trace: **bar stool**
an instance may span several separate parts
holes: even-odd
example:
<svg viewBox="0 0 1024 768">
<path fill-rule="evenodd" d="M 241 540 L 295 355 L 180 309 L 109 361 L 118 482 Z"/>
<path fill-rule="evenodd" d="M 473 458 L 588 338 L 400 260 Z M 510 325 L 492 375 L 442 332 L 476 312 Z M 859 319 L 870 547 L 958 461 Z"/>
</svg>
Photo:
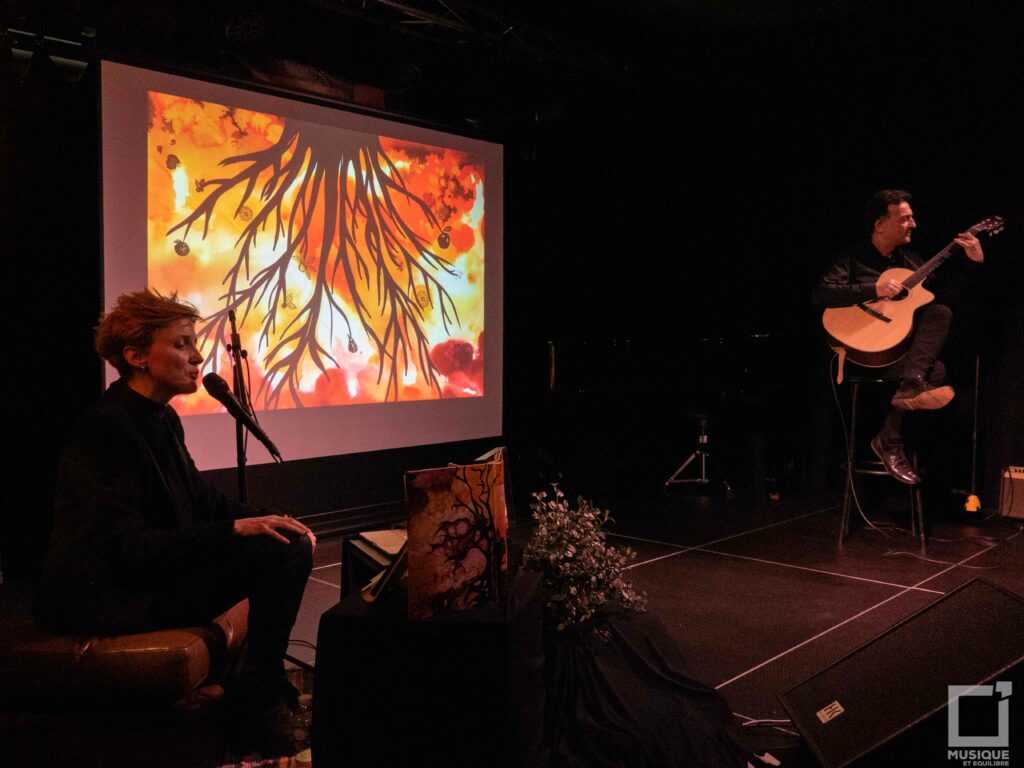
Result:
<svg viewBox="0 0 1024 768">
<path fill-rule="evenodd" d="M 845 476 L 844 493 L 839 541 L 840 547 L 850 534 L 850 510 L 855 491 L 854 484 L 856 476 L 864 475 L 887 476 L 888 474 L 882 462 L 876 459 L 857 459 L 855 453 L 859 399 L 862 385 L 876 385 L 889 384 L 892 380 L 868 374 L 861 375 L 856 374 L 845 377 L 851 386 L 851 400 L 846 458 L 842 464 Z M 911 534 L 918 535 L 922 549 L 926 547 L 926 536 L 922 500 L 921 484 L 908 486 L 910 508 Z M 908 450 L 908 457 L 914 469 L 917 470 L 917 454 Z"/>
</svg>

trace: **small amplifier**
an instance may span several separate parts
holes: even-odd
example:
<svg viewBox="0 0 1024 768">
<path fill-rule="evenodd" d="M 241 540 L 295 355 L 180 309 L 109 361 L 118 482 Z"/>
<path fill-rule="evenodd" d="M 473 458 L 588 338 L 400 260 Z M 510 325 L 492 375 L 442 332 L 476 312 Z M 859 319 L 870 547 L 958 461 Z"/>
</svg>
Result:
<svg viewBox="0 0 1024 768">
<path fill-rule="evenodd" d="M 1024 519 L 1024 467 L 1016 466 L 1009 466 L 1003 471 L 1000 487 L 1000 495 L 999 512 L 1000 516 L 1006 516 L 1020 519 Z"/>
</svg>

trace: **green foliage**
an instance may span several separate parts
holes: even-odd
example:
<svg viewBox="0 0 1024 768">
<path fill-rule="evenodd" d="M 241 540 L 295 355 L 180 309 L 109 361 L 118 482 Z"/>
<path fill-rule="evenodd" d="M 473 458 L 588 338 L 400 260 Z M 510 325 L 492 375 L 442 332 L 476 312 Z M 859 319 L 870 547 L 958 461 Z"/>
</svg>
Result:
<svg viewBox="0 0 1024 768">
<path fill-rule="evenodd" d="M 584 623 L 600 614 L 616 610 L 645 611 L 645 599 L 623 577 L 624 569 L 637 555 L 629 548 L 618 549 L 607 544 L 603 526 L 610 518 L 608 513 L 580 497 L 574 510 L 557 484 L 552 484 L 553 498 L 549 499 L 546 492 L 535 493 L 530 506 L 537 526 L 524 553 L 524 566 L 542 574 L 549 617 L 558 630 Z"/>
</svg>

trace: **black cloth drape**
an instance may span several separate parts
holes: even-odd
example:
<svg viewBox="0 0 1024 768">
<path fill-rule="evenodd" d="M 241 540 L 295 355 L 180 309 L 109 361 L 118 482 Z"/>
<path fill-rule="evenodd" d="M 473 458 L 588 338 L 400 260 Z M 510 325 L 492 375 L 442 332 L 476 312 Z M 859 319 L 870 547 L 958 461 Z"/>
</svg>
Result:
<svg viewBox="0 0 1024 768">
<path fill-rule="evenodd" d="M 622 614 L 590 626 L 549 636 L 546 729 L 549 768 L 637 768 L 746 766 L 748 761 L 759 764 L 731 735 L 731 710 L 723 698 L 713 689 L 695 679 L 689 671 L 677 646 L 658 619 L 646 614 Z"/>
</svg>

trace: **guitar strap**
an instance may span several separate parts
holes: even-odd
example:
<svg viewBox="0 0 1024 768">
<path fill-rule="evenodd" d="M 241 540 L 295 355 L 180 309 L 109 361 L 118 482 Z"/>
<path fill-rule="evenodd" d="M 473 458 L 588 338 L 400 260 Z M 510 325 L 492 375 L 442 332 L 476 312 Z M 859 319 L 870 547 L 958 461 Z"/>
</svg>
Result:
<svg viewBox="0 0 1024 768">
<path fill-rule="evenodd" d="M 836 378 L 837 384 L 842 384 L 844 377 L 844 367 L 846 356 L 846 348 L 839 346 L 831 347 L 838 357 L 837 373 Z"/>
</svg>

